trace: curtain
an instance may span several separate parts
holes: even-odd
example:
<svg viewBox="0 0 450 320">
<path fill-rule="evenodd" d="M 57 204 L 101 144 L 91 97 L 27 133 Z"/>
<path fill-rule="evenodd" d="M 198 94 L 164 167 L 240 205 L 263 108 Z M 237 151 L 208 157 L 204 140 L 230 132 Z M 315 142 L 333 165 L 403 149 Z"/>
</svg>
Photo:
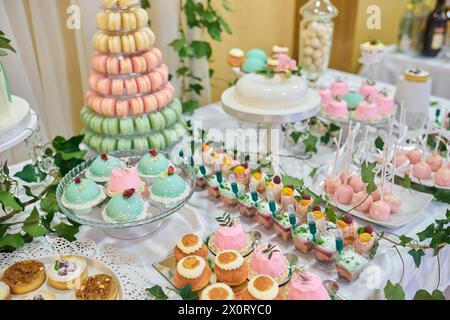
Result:
<svg viewBox="0 0 450 320">
<path fill-rule="evenodd" d="M 12 90 L 14 94 L 25 98 L 40 117 L 43 138 L 45 142 L 59 134 L 68 137 L 79 133 L 82 127 L 79 113 L 84 104 L 84 96 L 88 86 L 87 82 L 91 67 L 91 57 L 93 50 L 92 38 L 96 31 L 96 16 L 101 6 L 101 0 L 0 0 L 0 28 L 11 38 L 18 53 L 12 54 L 3 60 L 10 76 Z M 151 0 L 151 7 L 149 13 L 153 29 L 157 37 L 156 45 L 163 53 L 165 62 L 168 66 L 171 74 L 174 75 L 179 63 L 177 56 L 169 46 L 170 42 L 178 36 L 178 27 L 180 8 L 180 0 Z M 208 78 L 208 63 L 205 59 L 196 61 L 191 64 L 195 74 L 204 79 L 203 85 L 206 89 L 199 99 L 202 104 L 210 103 L 210 86 Z M 73 5 L 78 6 L 80 14 L 80 29 L 70 30 L 66 24 L 69 17 L 68 8 Z M 21 161 L 29 157 L 23 146 L 6 155 L 10 160 Z M 198 30 L 194 30 L 187 35 L 192 40 L 204 40 L 204 33 Z M 180 94 L 179 82 L 173 77 L 173 83 Z"/>
</svg>

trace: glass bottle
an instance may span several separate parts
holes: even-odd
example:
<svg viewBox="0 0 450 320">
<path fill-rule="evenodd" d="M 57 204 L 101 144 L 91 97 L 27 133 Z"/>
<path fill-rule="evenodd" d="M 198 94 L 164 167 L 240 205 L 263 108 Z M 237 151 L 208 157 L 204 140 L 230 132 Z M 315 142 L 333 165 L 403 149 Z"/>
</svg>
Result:
<svg viewBox="0 0 450 320">
<path fill-rule="evenodd" d="M 406 53 L 410 53 L 412 48 L 412 32 L 414 16 L 414 8 L 415 4 L 413 0 L 407 2 L 405 14 L 401 22 L 400 29 L 398 47 L 399 51 Z"/>
<path fill-rule="evenodd" d="M 300 51 L 299 62 L 303 69 L 303 73 L 313 86 L 328 68 L 333 40 L 334 28 L 333 18 L 338 15 L 338 9 L 328 0 L 310 0 L 300 9 L 300 13 L 303 17 L 300 27 Z"/>
<path fill-rule="evenodd" d="M 444 46 L 447 27 L 446 0 L 438 0 L 435 8 L 430 14 L 427 20 L 427 22 L 423 42 L 422 55 L 429 57 L 436 57 L 440 52 Z"/>
</svg>

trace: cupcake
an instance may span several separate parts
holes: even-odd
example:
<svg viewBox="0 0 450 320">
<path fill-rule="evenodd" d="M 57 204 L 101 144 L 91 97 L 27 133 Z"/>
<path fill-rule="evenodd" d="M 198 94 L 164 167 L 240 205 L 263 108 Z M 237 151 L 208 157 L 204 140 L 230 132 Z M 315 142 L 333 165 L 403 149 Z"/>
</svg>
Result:
<svg viewBox="0 0 450 320">
<path fill-rule="evenodd" d="M 154 178 L 158 176 L 165 171 L 166 171 L 171 164 L 169 160 L 163 155 L 159 153 L 155 150 L 151 150 L 150 152 L 141 158 L 137 164 L 137 169 L 140 177 L 144 179 L 150 179 Z"/>
<path fill-rule="evenodd" d="M 81 257 L 75 256 L 62 256 L 54 261 L 47 269 L 48 283 L 53 288 L 60 290 L 72 290 L 81 286 L 82 281 L 88 277 L 88 272 L 87 263 L 85 259 Z"/>
<path fill-rule="evenodd" d="M 86 177 L 98 183 L 104 183 L 108 181 L 112 170 L 119 167 L 123 165 L 122 161 L 117 158 L 112 156 L 108 156 L 107 154 L 102 154 L 101 156 L 96 158 L 92 163 L 86 173 Z"/>
<path fill-rule="evenodd" d="M 278 283 L 271 277 L 266 275 L 261 274 L 254 277 L 250 280 L 247 286 L 247 290 L 242 294 L 241 299 L 244 300 L 265 300 L 267 301 L 272 300 L 281 300 L 280 294 L 279 287 Z"/>
<path fill-rule="evenodd" d="M 373 228 L 372 226 L 368 225 L 367 226 L 358 228 L 358 236 L 355 242 L 355 249 L 361 254 L 367 256 L 369 256 L 375 244 L 377 238 L 376 233 Z"/>
<path fill-rule="evenodd" d="M 6 270 L 0 280 L 8 285 L 12 294 L 19 295 L 25 294 L 37 290 L 45 282 L 46 276 L 45 267 L 43 263 L 39 261 L 35 260 L 26 260 L 14 264 L 8 268 Z"/>
<path fill-rule="evenodd" d="M 321 280 L 319 276 L 313 273 L 305 272 L 295 272 L 289 284 L 287 295 L 287 300 L 330 300 L 329 294 L 323 285 Z"/>
<path fill-rule="evenodd" d="M 9 300 L 11 300 L 11 294 L 9 286 L 4 282 L 0 281 L 0 301 Z"/>
<path fill-rule="evenodd" d="M 224 283 L 232 287 L 240 285 L 247 281 L 247 279 L 249 272 L 248 264 L 245 261 L 243 257 L 238 251 L 232 250 L 223 250 L 216 256 L 214 270 L 218 282 Z"/>
<path fill-rule="evenodd" d="M 154 179 L 152 186 L 150 190 L 150 199 L 156 202 L 167 204 L 175 203 L 183 200 L 189 195 L 190 189 L 184 180 L 179 175 L 175 173 L 173 166 L 169 166 L 168 170 L 162 174 L 158 177 Z"/>
<path fill-rule="evenodd" d="M 94 276 L 89 277 L 83 281 L 80 288 L 75 290 L 75 298 L 78 300 L 116 300 L 119 295 L 119 286 L 114 278 L 109 275 L 103 274 L 99 274 Z"/>
<path fill-rule="evenodd" d="M 38 292 L 34 292 L 23 297 L 22 300 L 40 300 L 44 301 L 46 300 L 50 301 L 53 300 L 57 300 L 55 294 L 49 291 L 36 291 Z"/>
<path fill-rule="evenodd" d="M 330 232 L 323 232 L 318 235 L 314 249 L 315 257 L 317 261 L 325 264 L 329 264 L 333 262 L 335 256 L 337 251 L 336 248 L 336 242 L 334 234 Z"/>
<path fill-rule="evenodd" d="M 87 179 L 82 179 L 78 177 L 67 187 L 61 199 L 63 206 L 69 209 L 74 211 L 77 215 L 85 215 L 89 214 L 92 210 L 92 208 L 98 205 L 105 200 L 106 196 L 102 189 L 94 181 Z"/>
<path fill-rule="evenodd" d="M 313 247 L 313 240 L 312 242 L 313 237 L 310 231 L 309 226 L 306 222 L 305 224 L 300 225 L 295 228 L 292 235 L 293 239 L 294 245 L 298 250 L 304 254 L 307 254 Z"/>
<path fill-rule="evenodd" d="M 198 235 L 194 234 L 187 234 L 182 236 L 178 242 L 174 249 L 174 255 L 177 262 L 181 260 L 182 258 L 195 255 L 203 258 L 207 258 L 208 254 L 208 250 L 206 246 Z"/>
<path fill-rule="evenodd" d="M 109 182 L 106 188 L 106 192 L 108 196 L 112 197 L 116 195 L 121 195 L 124 191 L 128 190 L 133 189 L 140 194 L 145 193 L 146 186 L 144 182 L 140 179 L 136 166 L 131 168 L 116 168 L 112 170 Z"/>
<path fill-rule="evenodd" d="M 272 181 L 269 182 L 266 187 L 266 193 L 268 192 L 272 192 L 274 196 L 275 201 L 279 203 L 280 203 L 281 199 L 281 193 L 283 189 L 283 186 L 281 178 L 278 176 L 274 176 L 272 180 Z"/>
<path fill-rule="evenodd" d="M 245 165 L 240 165 L 234 168 L 233 173 L 235 176 L 237 182 L 245 186 L 246 186 L 249 184 L 250 180 L 250 170 L 247 164 L 243 164 Z"/>
<path fill-rule="evenodd" d="M 341 254 L 336 255 L 336 268 L 339 276 L 349 282 L 353 282 L 359 275 L 362 271 L 365 265 L 367 264 L 368 260 L 361 255 L 352 247 L 346 247 Z"/>
<path fill-rule="evenodd" d="M 357 237 L 357 234 L 358 226 L 356 222 L 351 215 L 348 214 L 343 217 L 343 219 L 337 220 L 336 225 L 341 231 L 344 237 L 344 244 L 345 246 L 349 245 L 353 245 L 354 242 Z"/>
<path fill-rule="evenodd" d="M 230 175 L 229 180 L 224 180 L 220 186 L 219 187 L 219 191 L 222 201 L 225 206 L 234 207 L 238 205 L 239 203 L 239 198 L 244 194 L 245 190 L 245 186 L 235 180 L 238 180 L 234 178 L 234 175 Z M 233 184 L 235 187 L 237 192 L 235 193 L 233 189 Z"/>
<path fill-rule="evenodd" d="M 196 256 L 189 256 L 182 259 L 177 263 L 176 270 L 173 280 L 174 285 L 179 289 L 184 287 L 189 284 L 193 291 L 199 291 L 209 285 L 211 277 L 211 271 L 208 265 L 204 259 L 200 257 Z"/>
<path fill-rule="evenodd" d="M 233 219 L 229 213 L 225 213 L 222 217 L 216 218 L 220 225 L 218 229 L 215 233 L 212 240 L 213 252 L 220 252 L 226 250 L 235 250 L 241 253 L 246 253 L 251 245 L 250 240 L 248 236 L 244 231 L 242 226 L 237 219 Z"/>
<path fill-rule="evenodd" d="M 297 217 L 301 223 L 307 222 L 306 221 L 307 214 L 308 212 L 310 207 L 313 203 L 313 202 L 312 198 L 307 194 L 303 194 L 299 199 L 297 199 L 296 209 Z"/>
<path fill-rule="evenodd" d="M 251 257 L 250 262 L 250 275 L 256 275 L 263 274 L 274 278 L 277 282 L 281 282 L 288 274 L 289 270 L 289 264 L 287 260 L 279 247 L 275 244 L 267 243 L 269 244 L 260 244 L 255 250 Z"/>
<path fill-rule="evenodd" d="M 299 194 L 297 190 L 292 186 L 287 186 L 282 189 L 280 200 L 282 210 L 287 211 L 290 205 L 293 205 L 295 209 L 295 207 L 297 202 L 298 201 L 294 198 L 299 196 Z"/>
<path fill-rule="evenodd" d="M 266 228 L 270 228 L 272 227 L 274 222 L 273 215 L 271 211 L 269 201 L 263 201 L 257 205 L 256 216 L 257 222 Z M 281 210 L 281 207 L 276 203 L 274 203 L 275 209 L 275 215 L 278 215 Z"/>
<path fill-rule="evenodd" d="M 229 55 L 227 60 L 230 66 L 231 65 L 232 67 L 236 67 L 240 68 L 244 63 L 246 59 L 246 56 L 244 51 L 240 49 L 236 48 L 230 50 Z"/>
<path fill-rule="evenodd" d="M 216 283 L 211 285 L 210 285 L 204 289 L 203 289 L 201 294 L 199 298 L 201 299 L 199 300 L 220 300 L 218 301 L 234 300 L 234 293 L 230 286 L 226 284 L 222 283 Z"/>
<path fill-rule="evenodd" d="M 102 213 L 102 216 L 105 221 L 109 223 L 123 223 L 144 220 L 147 216 L 148 204 L 137 196 L 134 189 L 124 191 L 123 195 L 116 195 L 110 200 L 105 208 Z"/>
</svg>

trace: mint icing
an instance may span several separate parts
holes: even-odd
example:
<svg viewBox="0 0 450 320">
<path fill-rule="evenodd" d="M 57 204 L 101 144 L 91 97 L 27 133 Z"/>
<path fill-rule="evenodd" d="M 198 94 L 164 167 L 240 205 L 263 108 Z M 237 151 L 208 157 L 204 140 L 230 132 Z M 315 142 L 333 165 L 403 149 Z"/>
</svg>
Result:
<svg viewBox="0 0 450 320">
<path fill-rule="evenodd" d="M 331 234 L 326 233 L 319 236 L 319 237 L 317 240 L 317 245 L 326 250 L 332 252 L 336 251 L 336 248 L 335 237 Z"/>
<path fill-rule="evenodd" d="M 67 188 L 64 194 L 64 196 L 68 203 L 77 205 L 81 205 L 87 202 L 93 201 L 99 197 L 101 193 L 99 186 L 94 182 L 92 180 L 82 179 L 79 184 L 72 182 Z"/>
<path fill-rule="evenodd" d="M 233 198 L 236 196 L 233 192 L 232 190 L 231 183 L 228 181 L 224 180 L 222 183 L 222 186 L 219 187 L 220 194 L 228 198 Z M 245 186 L 237 182 L 238 190 L 237 196 L 240 197 L 242 196 L 245 191 Z"/>
<path fill-rule="evenodd" d="M 246 193 L 238 200 L 243 204 L 246 205 L 254 206 L 255 204 L 255 202 L 253 200 L 250 192 Z M 257 204 L 261 202 L 262 200 L 258 193 L 258 199 L 256 203 Z"/>
<path fill-rule="evenodd" d="M 338 255 L 336 259 L 336 263 L 337 263 L 351 273 L 356 273 L 362 269 L 367 262 L 367 260 L 362 256 L 356 252 L 352 249 L 348 249 L 350 250 L 345 250 L 340 254 L 342 255 Z"/>
<path fill-rule="evenodd" d="M 312 235 L 310 232 L 309 225 L 307 224 L 303 224 L 299 226 L 297 226 L 294 230 L 293 235 L 299 239 L 306 242 L 312 240 Z"/>
<path fill-rule="evenodd" d="M 122 164 L 120 160 L 114 157 L 108 156 L 108 160 L 104 161 L 101 157 L 97 157 L 92 163 L 90 167 L 90 172 L 94 177 L 105 178 L 109 178 L 110 175 L 112 170 L 116 168 L 121 166 Z"/>
<path fill-rule="evenodd" d="M 276 220 L 284 227 L 286 228 L 290 228 L 291 226 L 289 219 L 289 214 L 287 213 L 282 213 L 276 216 Z"/>
<path fill-rule="evenodd" d="M 257 210 L 262 214 L 264 214 L 270 216 L 272 215 L 272 212 L 270 210 L 269 202 L 267 201 L 263 201 L 257 205 Z M 277 204 L 276 205 L 276 212 L 278 212 L 279 211 L 281 207 Z"/>
<path fill-rule="evenodd" d="M 151 154 L 147 154 L 141 158 L 137 165 L 137 168 L 140 174 L 148 176 L 155 176 L 160 174 L 164 172 L 170 166 L 170 162 L 165 156 L 161 154 L 157 154 L 157 156 L 152 156 Z"/>
<path fill-rule="evenodd" d="M 127 198 L 122 195 L 117 195 L 112 198 L 108 203 L 106 209 L 106 213 L 108 217 L 114 221 L 119 222 L 123 222 L 136 221 L 139 217 L 143 215 L 145 208 L 144 202 L 135 195 L 134 195 L 129 198 Z"/>
<path fill-rule="evenodd" d="M 162 198 L 177 198 L 185 192 L 187 188 L 186 183 L 179 175 L 175 174 L 173 175 L 166 175 L 158 177 L 154 180 L 151 190 L 151 193 L 156 196 Z"/>
</svg>

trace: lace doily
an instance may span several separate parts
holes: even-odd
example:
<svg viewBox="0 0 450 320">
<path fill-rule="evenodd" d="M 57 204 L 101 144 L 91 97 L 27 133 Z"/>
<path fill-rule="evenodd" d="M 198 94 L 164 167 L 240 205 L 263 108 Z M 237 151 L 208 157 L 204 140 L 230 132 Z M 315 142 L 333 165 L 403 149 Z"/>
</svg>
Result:
<svg viewBox="0 0 450 320">
<path fill-rule="evenodd" d="M 22 248 L 12 253 L 0 253 L 0 270 L 4 270 L 11 265 L 17 262 L 29 259 L 39 259 L 45 257 L 59 254 L 66 255 L 78 255 L 102 262 L 108 266 L 110 270 L 114 272 L 122 287 L 123 295 L 123 300 L 147 300 L 151 298 L 146 292 L 146 288 L 152 287 L 151 282 L 144 269 L 133 259 L 122 254 L 114 247 L 110 245 L 99 247 L 92 240 L 81 240 L 72 242 L 59 238 L 52 238 L 27 244 Z"/>
</svg>

